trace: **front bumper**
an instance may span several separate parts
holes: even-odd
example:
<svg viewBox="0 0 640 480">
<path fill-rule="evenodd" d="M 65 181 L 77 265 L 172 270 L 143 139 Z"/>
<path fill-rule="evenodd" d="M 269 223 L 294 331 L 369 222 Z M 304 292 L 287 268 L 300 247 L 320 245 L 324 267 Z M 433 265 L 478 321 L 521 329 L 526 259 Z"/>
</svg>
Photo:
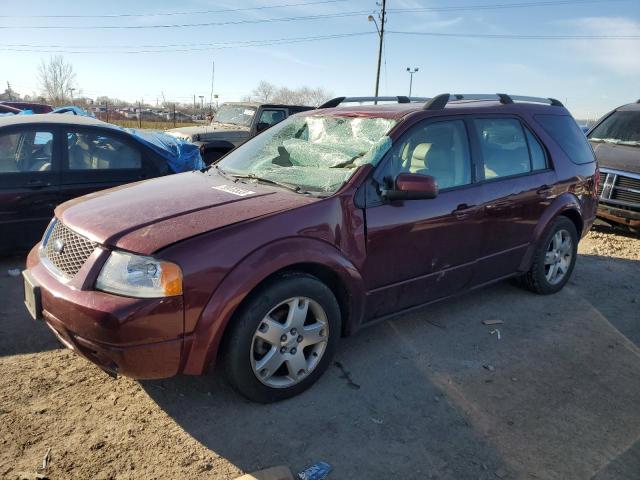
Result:
<svg viewBox="0 0 640 480">
<path fill-rule="evenodd" d="M 184 319 L 182 296 L 153 299 L 137 299 L 118 296 L 77 286 L 93 284 L 86 278 L 66 284 L 57 277 L 40 261 L 37 245 L 30 253 L 27 260 L 27 268 L 32 278 L 40 286 L 41 294 L 42 316 L 46 323 L 64 345 L 109 373 L 142 379 L 150 379 L 172 377 L 181 371 Z M 81 272 L 77 275 L 91 275 L 91 268 Z"/>
<path fill-rule="evenodd" d="M 628 226 L 634 228 L 640 228 L 640 210 L 636 211 L 609 205 L 601 202 L 598 207 L 597 216 L 608 221 Z"/>
</svg>

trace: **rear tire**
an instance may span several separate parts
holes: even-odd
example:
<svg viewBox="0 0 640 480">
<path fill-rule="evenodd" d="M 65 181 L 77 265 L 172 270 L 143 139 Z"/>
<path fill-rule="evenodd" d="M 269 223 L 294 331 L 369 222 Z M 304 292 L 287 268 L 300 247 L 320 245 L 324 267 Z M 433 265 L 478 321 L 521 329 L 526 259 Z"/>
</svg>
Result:
<svg viewBox="0 0 640 480">
<path fill-rule="evenodd" d="M 261 403 L 270 403 L 295 396 L 310 387 L 328 367 L 335 352 L 341 331 L 341 318 L 339 305 L 331 290 L 315 277 L 301 273 L 282 276 L 258 288 L 233 318 L 223 349 L 223 362 L 229 381 L 236 390 L 250 400 Z"/>
<path fill-rule="evenodd" d="M 564 216 L 559 216 L 541 238 L 536 248 L 530 270 L 521 277 L 521 283 L 528 289 L 541 295 L 554 294 L 561 290 L 569 280 L 573 271 L 577 256 L 578 235 L 575 226 L 571 220 Z"/>
</svg>

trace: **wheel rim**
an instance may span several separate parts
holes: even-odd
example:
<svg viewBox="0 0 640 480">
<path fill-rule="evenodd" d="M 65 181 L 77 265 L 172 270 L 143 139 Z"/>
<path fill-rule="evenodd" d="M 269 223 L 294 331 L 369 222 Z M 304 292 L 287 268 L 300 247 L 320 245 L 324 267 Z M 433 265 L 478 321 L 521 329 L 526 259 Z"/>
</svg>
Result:
<svg viewBox="0 0 640 480">
<path fill-rule="evenodd" d="M 293 297 L 278 304 L 268 312 L 259 324 L 253 336 L 250 353 L 252 369 L 259 381 L 272 388 L 286 388 L 297 384 L 309 375 L 318 365 L 326 349 L 329 333 L 328 321 L 324 309 L 315 301 L 306 297 Z"/>
<path fill-rule="evenodd" d="M 552 285 L 556 285 L 562 281 L 566 276 L 572 263 L 573 255 L 573 242 L 571 236 L 567 230 L 561 229 L 554 234 L 549 243 L 545 256 L 545 272 L 546 280 Z"/>
</svg>

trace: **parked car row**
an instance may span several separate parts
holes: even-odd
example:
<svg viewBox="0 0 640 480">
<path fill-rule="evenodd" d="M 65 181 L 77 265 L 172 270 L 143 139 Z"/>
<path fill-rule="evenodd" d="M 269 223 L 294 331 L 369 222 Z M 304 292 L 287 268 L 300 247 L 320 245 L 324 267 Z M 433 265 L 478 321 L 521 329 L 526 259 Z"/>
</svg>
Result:
<svg viewBox="0 0 640 480">
<path fill-rule="evenodd" d="M 88 117 L 72 115 L 36 114 L 32 115 L 17 115 L 0 118 L 0 230 L 0 252 L 7 252 L 28 248 L 37 243 L 53 215 L 54 207 L 68 200 L 103 189 L 172 173 L 203 167 L 198 148 L 163 134 L 149 138 L 149 134 L 125 129 Z"/>
<path fill-rule="evenodd" d="M 240 104 L 221 111 L 211 130 L 242 134 L 239 145 L 210 167 L 131 184 L 71 200 L 57 207 L 40 243 L 31 250 L 24 273 L 25 304 L 33 317 L 45 321 L 62 343 L 112 375 L 160 379 L 178 374 L 202 374 L 220 361 L 232 385 L 246 397 L 262 403 L 291 397 L 310 387 L 329 365 L 341 337 L 350 335 L 367 325 L 506 278 L 516 278 L 534 293 L 549 294 L 560 291 L 569 279 L 577 258 L 577 244 L 595 220 L 600 177 L 592 148 L 567 109 L 557 100 L 504 95 L 442 95 L 419 103 L 400 96 L 395 104 L 350 106 L 344 96 L 296 114 L 283 106 Z M 7 164 L 27 180 L 33 171 L 64 177 L 79 170 L 79 189 L 90 183 L 81 176 L 94 171 L 96 165 L 114 165 L 118 175 L 157 176 L 167 172 L 161 161 L 120 132 L 96 120 L 58 116 L 48 127 L 0 124 L 0 138 L 13 142 Z M 181 134 L 197 142 L 208 142 L 209 128 Z M 91 141 L 76 141 L 92 133 Z"/>
</svg>

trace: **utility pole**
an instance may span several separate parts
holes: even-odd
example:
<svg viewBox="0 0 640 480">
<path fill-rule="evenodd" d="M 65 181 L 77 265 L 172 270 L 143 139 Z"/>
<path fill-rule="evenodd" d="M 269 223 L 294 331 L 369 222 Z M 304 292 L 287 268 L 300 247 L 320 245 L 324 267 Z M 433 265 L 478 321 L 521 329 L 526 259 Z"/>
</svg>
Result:
<svg viewBox="0 0 640 480">
<path fill-rule="evenodd" d="M 9 100 L 12 101 L 13 99 L 12 92 L 11 88 L 10 83 L 11 82 L 7 81 L 7 92 L 9 96 Z"/>
<path fill-rule="evenodd" d="M 413 70 L 409 67 L 408 66 L 406 70 L 410 75 L 410 82 L 409 93 L 409 97 L 411 97 L 412 91 L 412 83 L 413 75 L 420 70 L 419 69 L 418 67 L 413 68 Z"/>
<path fill-rule="evenodd" d="M 74 100 L 73 93 L 76 88 L 70 88 L 68 89 L 71 95 L 71 101 L 72 105 L 74 104 Z"/>
<path fill-rule="evenodd" d="M 196 105 L 196 96 L 194 93 L 193 98 L 193 103 L 194 115 L 195 113 L 197 108 Z"/>
<path fill-rule="evenodd" d="M 216 61 L 212 60 L 212 67 L 211 80 L 210 101 L 210 115 L 213 115 L 212 110 L 213 97 L 214 85 L 215 65 L 215 62 Z"/>
<path fill-rule="evenodd" d="M 139 128 L 142 128 L 142 102 L 139 101 L 138 104 L 138 110 Z"/>
<path fill-rule="evenodd" d="M 379 44 L 377 64 L 377 70 L 375 88 L 375 97 L 378 97 L 379 93 L 379 86 L 381 66 L 382 54 L 383 50 L 384 34 L 385 21 L 386 13 L 386 0 L 381 0 L 381 3 L 377 3 L 381 8 L 381 12 L 377 13 L 381 23 L 379 27 L 373 15 L 369 15 L 368 20 L 374 22 L 379 36 Z M 375 103 L 377 104 L 377 100 Z"/>
</svg>

